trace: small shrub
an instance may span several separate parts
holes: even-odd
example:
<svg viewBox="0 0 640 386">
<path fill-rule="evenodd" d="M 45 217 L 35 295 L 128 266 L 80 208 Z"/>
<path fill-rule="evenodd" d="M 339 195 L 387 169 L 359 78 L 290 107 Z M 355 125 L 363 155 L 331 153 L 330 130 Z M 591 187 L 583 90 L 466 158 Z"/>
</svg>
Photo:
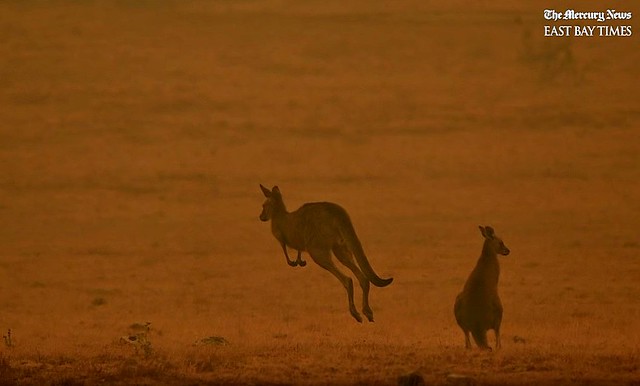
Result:
<svg viewBox="0 0 640 386">
<path fill-rule="evenodd" d="M 7 334 L 3 336 L 3 341 L 4 339 L 5 346 L 10 348 L 14 346 L 14 344 L 12 340 L 12 333 L 11 329 L 8 329 Z"/>
</svg>

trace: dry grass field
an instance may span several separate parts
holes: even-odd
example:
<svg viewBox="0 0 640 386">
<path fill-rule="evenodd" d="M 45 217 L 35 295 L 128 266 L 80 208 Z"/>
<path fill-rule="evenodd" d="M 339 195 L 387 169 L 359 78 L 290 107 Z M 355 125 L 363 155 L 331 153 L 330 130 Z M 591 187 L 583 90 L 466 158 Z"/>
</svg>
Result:
<svg viewBox="0 0 640 386">
<path fill-rule="evenodd" d="M 543 38 L 543 2 L 518 2 L 346 1 L 231 0 L 209 1 L 25 1 L 0 1 L 0 333 L 0 385 L 188 384 L 395 385 L 400 375 L 418 371 L 428 384 L 640 385 L 640 54 L 638 38 Z M 258 221 L 263 198 L 258 184 L 279 185 L 290 211 L 309 201 L 336 201 L 348 210 L 373 267 L 382 276 L 396 279 L 389 287 L 370 290 L 376 322 L 357 324 L 349 314 L 345 292 L 337 280 L 312 262 L 305 267 L 289 268 L 268 224 Z M 501 260 L 500 292 L 504 306 L 503 349 L 490 353 L 464 349 L 464 338 L 453 317 L 453 302 L 480 254 L 482 239 L 477 225 L 492 225 L 512 252 Z M 131 334 L 131 324 L 151 322 L 136 345 L 120 339 Z M 220 344 L 196 344 L 209 337 L 225 338 Z M 616 8 L 640 12 L 624 2 Z"/>
</svg>

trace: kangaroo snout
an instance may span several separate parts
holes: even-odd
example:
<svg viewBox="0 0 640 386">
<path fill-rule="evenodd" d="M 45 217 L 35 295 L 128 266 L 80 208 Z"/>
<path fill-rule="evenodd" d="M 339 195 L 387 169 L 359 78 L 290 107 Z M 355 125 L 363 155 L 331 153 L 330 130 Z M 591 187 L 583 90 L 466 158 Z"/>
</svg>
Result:
<svg viewBox="0 0 640 386">
<path fill-rule="evenodd" d="M 510 250 L 509 249 L 505 247 L 506 248 L 502 251 L 502 255 L 506 256 L 510 254 Z"/>
</svg>

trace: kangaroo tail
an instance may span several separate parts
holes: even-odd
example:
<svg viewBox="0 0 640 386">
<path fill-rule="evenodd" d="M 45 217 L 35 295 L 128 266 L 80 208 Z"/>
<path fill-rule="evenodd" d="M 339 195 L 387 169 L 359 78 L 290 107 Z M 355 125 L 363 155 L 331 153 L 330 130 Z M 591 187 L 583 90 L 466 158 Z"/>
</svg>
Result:
<svg viewBox="0 0 640 386">
<path fill-rule="evenodd" d="M 476 329 L 471 330 L 471 333 L 474 340 L 479 348 L 491 350 L 491 349 L 488 344 L 487 339 L 487 334 L 486 330 L 476 328 Z"/>
<path fill-rule="evenodd" d="M 377 275 L 371 266 L 365 254 L 361 244 L 350 221 L 349 221 L 347 226 L 343 235 L 348 247 L 354 255 L 359 266 L 369 281 L 377 287 L 385 287 L 392 283 L 393 278 L 383 279 Z"/>
</svg>

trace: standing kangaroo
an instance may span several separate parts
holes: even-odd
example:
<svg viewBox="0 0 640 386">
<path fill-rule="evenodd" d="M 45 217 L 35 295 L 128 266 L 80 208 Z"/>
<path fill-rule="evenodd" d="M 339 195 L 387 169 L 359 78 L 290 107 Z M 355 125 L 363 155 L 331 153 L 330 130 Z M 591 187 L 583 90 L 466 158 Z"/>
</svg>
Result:
<svg viewBox="0 0 640 386">
<path fill-rule="evenodd" d="M 302 266 L 306 264 L 300 257 L 301 251 L 306 251 L 317 264 L 337 277 L 347 291 L 350 313 L 359 322 L 363 321 L 354 304 L 353 285 L 352 279 L 337 268 L 332 259 L 331 252 L 343 264 L 353 272 L 359 282 L 363 292 L 363 300 L 362 311 L 369 321 L 373 323 L 373 313 L 369 305 L 368 297 L 370 282 L 379 287 L 384 287 L 392 283 L 392 278 L 382 279 L 374 271 L 367 259 L 347 212 L 337 204 L 326 202 L 307 203 L 292 213 L 287 211 L 280 191 L 277 185 L 271 190 L 259 185 L 266 198 L 260 218 L 264 222 L 271 220 L 271 230 L 283 249 L 288 264 L 294 266 L 298 264 Z M 298 258 L 296 262 L 291 261 L 287 253 L 287 246 L 298 251 Z"/>
<path fill-rule="evenodd" d="M 510 251 L 499 237 L 495 235 L 493 227 L 488 226 L 484 227 L 480 226 L 481 235 L 485 238 L 481 255 L 474 269 L 469 276 L 461 293 L 457 296 L 454 307 L 454 313 L 458 324 L 462 329 L 465 335 L 465 345 L 467 349 L 471 348 L 470 332 L 479 348 L 491 350 L 487 342 L 487 330 L 494 329 L 496 341 L 496 349 L 500 348 L 500 327 L 502 319 L 503 309 L 498 292 L 498 285 L 500 269 L 497 254 L 509 255 Z"/>
</svg>

